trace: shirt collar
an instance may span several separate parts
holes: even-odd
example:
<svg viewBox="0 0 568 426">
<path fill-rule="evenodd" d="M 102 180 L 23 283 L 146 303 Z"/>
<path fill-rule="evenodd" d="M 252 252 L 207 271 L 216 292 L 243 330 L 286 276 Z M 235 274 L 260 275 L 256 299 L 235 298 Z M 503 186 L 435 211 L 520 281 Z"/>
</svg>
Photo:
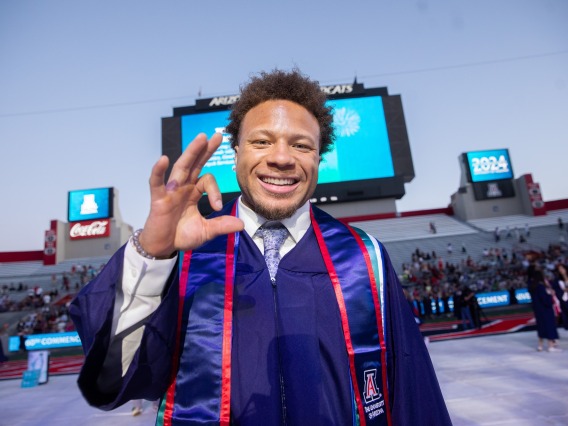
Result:
<svg viewBox="0 0 568 426">
<path fill-rule="evenodd" d="M 291 237 L 295 244 L 303 237 L 310 225 L 310 206 L 309 201 L 303 205 L 290 217 L 280 221 L 288 230 Z M 238 217 L 244 222 L 245 230 L 249 236 L 253 237 L 260 226 L 268 220 L 252 210 L 242 202 L 242 195 L 238 200 Z"/>
</svg>

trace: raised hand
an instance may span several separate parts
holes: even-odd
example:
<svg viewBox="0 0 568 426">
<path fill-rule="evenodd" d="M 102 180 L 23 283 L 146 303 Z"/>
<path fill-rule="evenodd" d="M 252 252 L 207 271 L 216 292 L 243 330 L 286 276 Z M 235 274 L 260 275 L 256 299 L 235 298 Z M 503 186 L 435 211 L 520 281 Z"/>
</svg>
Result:
<svg viewBox="0 0 568 426">
<path fill-rule="evenodd" d="M 196 206 L 204 191 L 208 194 L 208 199 L 213 209 L 220 210 L 222 206 L 222 198 L 215 179 L 210 173 L 199 177 L 203 167 L 222 142 L 222 135 L 217 133 L 208 140 L 206 134 L 200 134 L 192 141 L 173 166 L 168 182 L 164 185 L 165 175 L 170 160 L 163 155 L 154 166 L 150 177 L 151 209 L 139 239 L 141 245 L 147 253 L 158 258 L 170 257 L 177 250 L 190 250 L 196 248 L 216 236 L 242 230 L 245 226 L 241 220 L 230 216 L 222 216 L 212 219 L 205 219 Z"/>
</svg>

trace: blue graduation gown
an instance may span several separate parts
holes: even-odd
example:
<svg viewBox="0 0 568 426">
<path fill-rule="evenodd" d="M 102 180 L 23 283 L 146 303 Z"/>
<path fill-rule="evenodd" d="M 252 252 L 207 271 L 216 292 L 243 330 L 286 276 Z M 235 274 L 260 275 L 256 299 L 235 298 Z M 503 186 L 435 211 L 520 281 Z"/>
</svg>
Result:
<svg viewBox="0 0 568 426">
<path fill-rule="evenodd" d="M 231 417 L 235 425 L 280 424 L 284 405 L 288 424 L 353 424 L 356 420 L 353 407 L 348 363 L 337 302 L 311 227 L 298 245 L 282 259 L 277 276 L 276 289 L 271 286 L 264 259 L 252 241 L 245 233 L 241 233 L 235 282 L 232 362 Z M 171 379 L 171 362 L 175 347 L 179 279 L 177 271 L 173 271 L 164 291 L 163 300 L 156 311 L 146 322 L 141 345 L 119 388 L 109 395 L 97 390 L 96 383 L 108 346 L 116 286 L 122 274 L 123 249 L 120 249 L 98 276 L 82 290 L 72 304 L 71 313 L 83 342 L 86 360 L 78 380 L 79 386 L 88 402 L 107 411 L 136 398 L 155 399 L 163 395 Z M 442 425 L 451 424 L 423 339 L 415 323 L 387 254 L 383 251 L 386 290 L 387 356 L 388 393 L 393 425 Z M 282 402 L 282 376 L 286 403 Z"/>
<path fill-rule="evenodd" d="M 539 338 L 555 340 L 559 338 L 557 327 L 556 319 L 553 307 L 553 297 L 548 293 L 544 283 L 541 282 L 536 284 L 531 292 L 532 305 L 536 321 L 537 334 Z"/>
</svg>

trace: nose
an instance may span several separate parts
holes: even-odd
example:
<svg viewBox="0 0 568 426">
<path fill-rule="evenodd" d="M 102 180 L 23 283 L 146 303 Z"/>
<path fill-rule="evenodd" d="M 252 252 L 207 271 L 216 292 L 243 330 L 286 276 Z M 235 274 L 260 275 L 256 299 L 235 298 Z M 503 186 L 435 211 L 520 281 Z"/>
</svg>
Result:
<svg viewBox="0 0 568 426">
<path fill-rule="evenodd" d="M 293 149 L 285 140 L 280 140 L 272 145 L 267 160 L 268 164 L 273 164 L 279 167 L 285 167 L 294 165 L 295 159 L 293 153 Z"/>
</svg>

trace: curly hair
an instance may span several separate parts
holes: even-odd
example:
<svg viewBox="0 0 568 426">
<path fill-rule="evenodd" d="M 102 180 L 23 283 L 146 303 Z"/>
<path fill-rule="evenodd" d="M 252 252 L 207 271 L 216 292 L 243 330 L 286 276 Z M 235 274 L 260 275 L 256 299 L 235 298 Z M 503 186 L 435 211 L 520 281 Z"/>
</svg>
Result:
<svg viewBox="0 0 568 426">
<path fill-rule="evenodd" d="M 240 128 L 246 114 L 254 107 L 268 100 L 288 100 L 299 104 L 311 113 L 317 120 L 320 130 L 320 155 L 331 150 L 335 138 L 333 130 L 333 119 L 332 108 L 326 105 L 326 95 L 321 90 L 318 83 L 303 75 L 298 69 L 294 69 L 290 72 L 276 69 L 271 72 L 260 72 L 259 76 L 252 77 L 248 83 L 241 87 L 240 99 L 233 104 L 229 118 L 229 123 L 225 130 L 231 137 L 231 145 L 233 149 L 238 145 Z"/>
</svg>

